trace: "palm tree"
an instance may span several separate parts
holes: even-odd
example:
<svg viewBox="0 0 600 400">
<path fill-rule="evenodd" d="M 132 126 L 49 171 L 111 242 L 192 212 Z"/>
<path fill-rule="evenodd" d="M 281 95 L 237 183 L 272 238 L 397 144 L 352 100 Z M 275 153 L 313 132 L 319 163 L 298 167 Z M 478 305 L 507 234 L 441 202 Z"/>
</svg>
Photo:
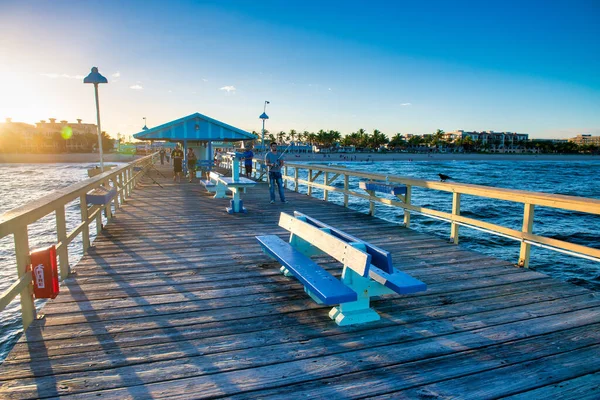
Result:
<svg viewBox="0 0 600 400">
<path fill-rule="evenodd" d="M 389 140 L 386 135 L 379 131 L 379 130 L 375 129 L 370 139 L 370 143 L 371 147 L 375 150 L 379 150 L 380 146 L 389 142 Z"/>
<path fill-rule="evenodd" d="M 291 129 L 288 136 L 289 136 L 290 139 L 291 137 L 291 141 L 294 141 L 295 138 L 298 134 L 296 130 L 292 129 Z"/>
<path fill-rule="evenodd" d="M 287 134 L 283 131 L 280 131 L 277 135 L 277 140 L 280 145 L 283 142 L 284 138 L 284 136 Z"/>
</svg>

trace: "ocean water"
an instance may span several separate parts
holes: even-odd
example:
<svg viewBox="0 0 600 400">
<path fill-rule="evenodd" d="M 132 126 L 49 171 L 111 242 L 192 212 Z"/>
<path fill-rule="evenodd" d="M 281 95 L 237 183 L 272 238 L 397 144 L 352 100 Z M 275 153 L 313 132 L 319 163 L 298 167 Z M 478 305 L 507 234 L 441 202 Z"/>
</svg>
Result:
<svg viewBox="0 0 600 400">
<path fill-rule="evenodd" d="M 420 162 L 397 161 L 393 162 L 367 163 L 333 162 L 332 166 L 342 165 L 350 169 L 429 180 L 438 180 L 438 173 L 449 175 L 457 182 L 600 199 L 600 185 L 597 178 L 600 173 L 600 161 L 563 162 L 527 161 L 512 162 L 502 161 L 468 161 Z M 50 193 L 54 190 L 68 186 L 87 178 L 88 164 L 0 164 L 0 214 Z M 559 210 L 543 207 L 535 207 L 534 233 L 600 249 L 600 216 Z M 542 249 L 532 246 L 530 267 L 559 279 L 575 283 L 600 291 L 600 263 Z M 461 214 L 515 229 L 521 229 L 523 208 L 520 204 L 462 195 L 461 200 Z M 520 245 L 516 241 L 461 227 L 460 232 L 460 245 L 474 250 L 517 263 Z M 0 363 L 21 333 L 20 304 L 17 297 L 0 315 Z M 16 270 L 13 248 L 13 236 L 0 239 L 0 292 L 4 291 L 16 280 Z M 56 244 L 54 213 L 29 226 L 30 249 Z M 452 194 L 413 187 L 412 203 L 418 205 L 447 212 L 451 212 Z M 412 214 L 410 228 L 449 239 L 450 223 Z M 376 216 L 399 224 L 403 222 L 403 210 L 376 204 Z M 74 201 L 66 207 L 67 230 L 72 231 L 80 220 L 79 201 Z M 72 266 L 82 257 L 82 244 L 79 236 L 69 245 L 70 261 Z M 366 213 L 369 205 L 365 200 L 350 197 L 350 207 Z M 329 193 L 329 200 L 343 204 L 343 195 Z M 358 179 L 351 179 L 351 187 L 358 191 Z M 96 228 L 92 224 L 89 238 L 94 239 Z M 341 178 L 332 185 L 344 187 Z M 315 197 L 323 196 L 319 190 L 312 190 Z M 306 187 L 300 186 L 300 192 L 306 192 Z"/>
<path fill-rule="evenodd" d="M 371 163 L 359 162 L 330 162 L 331 167 L 342 166 L 355 170 L 427 180 L 439 181 L 438 172 L 450 176 L 454 182 L 600 199 L 600 160 L 571 162 L 557 161 L 477 161 L 398 161 Z M 535 206 L 533 233 L 539 235 L 600 249 L 600 215 L 595 215 Z M 595 290 L 600 290 L 600 262 L 584 259 L 531 245 L 530 268 L 562 280 L 574 283 Z M 523 214 L 523 205 L 519 203 L 461 195 L 461 215 L 518 230 L 522 230 Z M 459 230 L 460 245 L 497 258 L 518 263 L 520 243 L 514 240 L 461 226 Z M 446 212 L 451 212 L 453 194 L 426 189 L 413 187 L 411 204 Z M 411 213 L 411 228 L 422 232 L 431 234 L 450 240 L 450 223 Z M 396 223 L 403 224 L 403 209 L 376 204 L 375 216 Z M 370 205 L 366 200 L 350 197 L 348 206 L 367 214 Z M 329 192 L 329 200 L 343 205 L 343 195 Z M 359 179 L 350 179 L 350 188 L 357 188 Z M 339 179 L 332 184 L 343 189 L 343 180 Z M 322 191 L 313 189 L 313 196 L 322 197 Z M 299 184 L 300 192 L 306 192 L 306 188 Z M 323 183 L 322 179 L 318 177 L 318 183 Z"/>
<path fill-rule="evenodd" d="M 91 165 L 87 163 L 66 163 L 62 164 L 0 164 L 0 214 L 42 197 L 58 189 L 66 187 L 88 178 L 87 170 Z M 20 308 L 19 295 L 6 309 L 0 313 L 0 362 L 5 358 L 8 352 L 18 338 L 22 326 Z M 0 239 L 0 293 L 14 283 L 17 275 L 13 235 Z M 52 213 L 28 227 L 30 250 L 49 246 L 57 242 L 55 230 L 55 214 Z M 81 220 L 79 201 L 77 200 L 68 204 L 65 210 L 67 226 L 67 232 L 71 232 Z M 69 246 L 70 263 L 72 267 L 82 257 L 83 248 L 80 234 Z M 90 225 L 90 240 L 94 240 L 96 233 L 95 222 Z M 39 309 L 43 304 L 44 300 L 37 300 L 35 306 Z"/>
</svg>

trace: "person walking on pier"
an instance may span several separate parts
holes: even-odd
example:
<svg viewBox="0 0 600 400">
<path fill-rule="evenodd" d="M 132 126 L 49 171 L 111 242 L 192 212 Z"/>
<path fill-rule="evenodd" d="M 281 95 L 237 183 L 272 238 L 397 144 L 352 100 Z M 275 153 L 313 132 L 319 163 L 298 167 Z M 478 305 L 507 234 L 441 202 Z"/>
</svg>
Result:
<svg viewBox="0 0 600 400">
<path fill-rule="evenodd" d="M 187 158 L 187 162 L 189 178 L 189 182 L 193 182 L 192 181 L 196 176 L 196 169 L 197 157 L 192 147 L 188 148 Z"/>
<path fill-rule="evenodd" d="M 164 165 L 164 163 L 166 152 L 164 148 L 165 147 L 161 147 L 160 151 L 159 152 L 160 157 L 161 165 Z"/>
<path fill-rule="evenodd" d="M 177 144 L 171 155 L 172 155 L 174 168 L 174 175 L 173 180 L 179 182 L 180 182 L 181 178 L 182 171 L 182 167 L 184 155 L 183 151 L 180 149 L 179 144 Z"/>
<path fill-rule="evenodd" d="M 277 184 L 280 199 L 282 203 L 287 203 L 284 193 L 281 169 L 284 163 L 283 156 L 278 154 L 277 149 L 277 142 L 270 142 L 270 151 L 265 156 L 265 163 L 269 169 L 269 179 L 270 201 L 271 205 L 275 203 L 275 184 Z"/>
</svg>

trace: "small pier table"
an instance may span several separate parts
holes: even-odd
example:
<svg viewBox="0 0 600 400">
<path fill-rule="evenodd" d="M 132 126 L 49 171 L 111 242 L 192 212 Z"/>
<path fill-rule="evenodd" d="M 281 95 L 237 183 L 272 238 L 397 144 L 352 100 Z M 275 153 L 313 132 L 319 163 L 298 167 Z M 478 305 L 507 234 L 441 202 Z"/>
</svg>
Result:
<svg viewBox="0 0 600 400">
<path fill-rule="evenodd" d="M 239 176 L 240 166 L 240 161 L 243 157 L 243 153 L 229 152 L 226 155 L 232 159 L 232 176 L 230 177 L 222 176 L 216 179 L 228 188 L 232 193 L 231 207 L 225 208 L 229 214 L 244 212 L 248 211 L 243 207 L 243 203 L 241 199 L 241 192 L 246 192 L 246 188 L 252 187 L 256 185 L 256 182 L 250 179 Z"/>
</svg>

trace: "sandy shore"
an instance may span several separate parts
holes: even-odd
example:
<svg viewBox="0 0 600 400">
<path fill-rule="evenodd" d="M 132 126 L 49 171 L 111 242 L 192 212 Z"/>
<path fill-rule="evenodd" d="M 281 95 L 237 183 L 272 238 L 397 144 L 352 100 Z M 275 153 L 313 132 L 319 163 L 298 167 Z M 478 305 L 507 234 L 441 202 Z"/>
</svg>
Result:
<svg viewBox="0 0 600 400">
<path fill-rule="evenodd" d="M 35 163 L 99 163 L 99 157 L 98 153 L 65 153 L 63 154 L 0 154 L 0 163 L 26 163 L 30 164 Z M 115 153 L 103 154 L 103 162 L 129 162 L 137 158 L 136 156 L 117 154 Z"/>
<path fill-rule="evenodd" d="M 285 154 L 286 162 L 302 161 L 325 162 L 348 161 L 355 161 L 359 162 L 370 161 L 468 161 L 476 160 L 493 161 L 600 161 L 600 155 L 571 155 L 549 154 L 536 155 L 510 154 L 482 154 L 472 153 L 468 154 L 438 153 L 431 154 L 409 153 L 389 153 L 385 154 L 377 153 L 335 154 Z M 97 153 L 72 153 L 70 154 L 0 154 L 0 163 L 99 163 L 99 157 Z M 135 159 L 135 156 L 110 153 L 104 155 L 104 162 L 129 162 Z M 255 158 L 265 158 L 260 154 L 255 154 Z"/>
</svg>

